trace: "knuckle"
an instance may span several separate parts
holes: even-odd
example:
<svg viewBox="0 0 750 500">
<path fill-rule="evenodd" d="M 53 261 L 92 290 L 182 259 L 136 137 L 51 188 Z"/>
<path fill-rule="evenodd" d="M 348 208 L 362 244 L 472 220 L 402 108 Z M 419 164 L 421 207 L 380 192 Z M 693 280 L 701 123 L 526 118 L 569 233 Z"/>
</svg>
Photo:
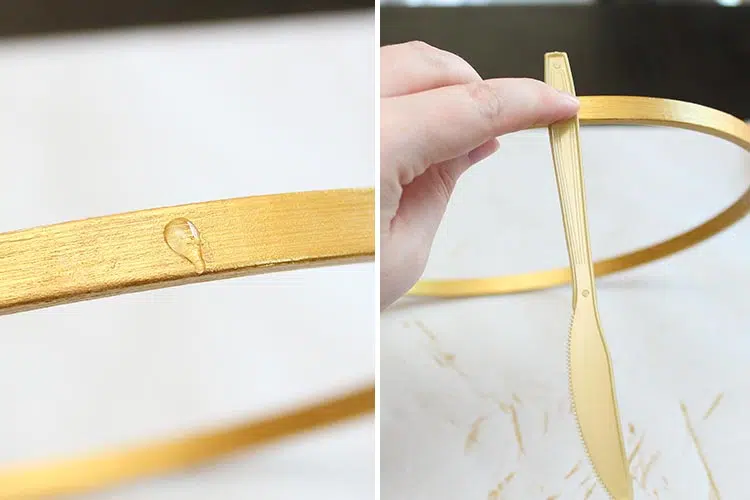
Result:
<svg viewBox="0 0 750 500">
<path fill-rule="evenodd" d="M 490 84 L 484 81 L 480 81 L 469 84 L 465 87 L 468 95 L 479 115 L 484 119 L 491 122 L 495 122 L 503 113 L 505 109 L 505 102 Z"/>
<path fill-rule="evenodd" d="M 423 41 L 410 41 L 411 47 L 424 62 L 439 72 L 455 75 L 460 79 L 472 80 L 480 78 L 472 66 L 464 59 L 458 55 L 435 47 Z"/>
<path fill-rule="evenodd" d="M 445 52 L 421 41 L 410 42 L 410 50 L 414 51 L 416 56 L 423 61 L 426 65 L 442 70 L 449 66 L 447 59 L 445 56 Z"/>
<path fill-rule="evenodd" d="M 438 50 L 432 46 L 424 41 L 418 40 L 413 40 L 405 43 L 405 47 L 416 52 L 421 54 L 427 53 Z"/>
</svg>

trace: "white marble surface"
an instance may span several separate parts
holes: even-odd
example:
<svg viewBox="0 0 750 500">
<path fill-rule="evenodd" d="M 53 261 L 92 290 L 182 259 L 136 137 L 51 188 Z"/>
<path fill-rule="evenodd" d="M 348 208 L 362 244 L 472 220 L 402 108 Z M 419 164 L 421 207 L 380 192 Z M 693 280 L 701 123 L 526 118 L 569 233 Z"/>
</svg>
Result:
<svg viewBox="0 0 750 500">
<path fill-rule="evenodd" d="M 603 490 L 593 484 L 568 404 L 565 346 L 571 303 L 569 287 L 528 294 L 453 301 L 416 302 L 404 299 L 383 315 L 381 332 L 381 493 L 387 500 L 486 499 L 605 499 Z M 709 499 L 710 481 L 689 434 L 679 405 L 684 402 L 722 499 L 746 498 L 745 466 L 750 460 L 750 435 L 745 424 L 750 411 L 747 395 L 750 313 L 745 302 L 750 281 L 750 220 L 744 221 L 712 240 L 669 259 L 599 281 L 600 313 L 612 355 L 628 453 L 632 453 L 637 499 Z M 584 128 L 582 139 L 594 257 L 604 257 L 660 239 L 701 221 L 733 201 L 750 183 L 750 156 L 731 144 L 682 130 L 623 128 Z M 458 187 L 435 244 L 426 273 L 427 278 L 487 276 L 567 265 L 567 258 L 548 140 L 545 131 L 531 131 L 502 139 L 501 151 L 469 172 Z M 515 407 L 523 454 L 517 441 L 510 405 Z M 719 394 L 722 400 L 708 418 L 703 417 Z"/>
<path fill-rule="evenodd" d="M 0 46 L 0 231 L 136 209 L 238 196 L 314 189 L 372 186 L 375 182 L 373 17 L 371 13 L 88 35 L 5 41 Z M 0 318 L 0 462 L 61 456 L 233 422 L 370 380 L 374 371 L 374 265 L 365 264 L 202 284 L 100 300 Z M 356 422 L 240 455 L 223 463 L 86 496 L 93 499 L 311 499 L 346 500 L 373 497 L 374 430 L 371 418 Z"/>
</svg>

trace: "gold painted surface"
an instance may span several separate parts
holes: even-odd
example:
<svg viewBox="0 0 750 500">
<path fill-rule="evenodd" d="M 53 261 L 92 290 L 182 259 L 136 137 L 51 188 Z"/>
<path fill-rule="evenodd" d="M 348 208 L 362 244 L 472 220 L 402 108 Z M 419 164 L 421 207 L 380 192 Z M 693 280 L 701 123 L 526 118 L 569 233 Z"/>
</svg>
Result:
<svg viewBox="0 0 750 500">
<path fill-rule="evenodd" d="M 79 493 L 112 486 L 125 481 L 187 468 L 232 454 L 249 447 L 262 445 L 269 442 L 371 413 L 374 408 L 375 394 L 374 387 L 360 389 L 338 398 L 320 402 L 285 413 L 225 428 L 175 439 L 146 443 L 139 446 L 111 450 L 77 458 L 53 460 L 40 463 L 13 465 L 0 471 L 0 499 L 54 497 L 65 494 Z"/>
<path fill-rule="evenodd" d="M 710 486 L 710 497 L 719 500 L 721 498 L 718 487 L 711 468 L 709 467 L 707 459 L 700 440 L 695 430 L 691 420 L 687 406 L 684 402 L 680 402 L 680 407 L 685 423 L 688 432 L 694 445 L 704 470 Z"/>
<path fill-rule="evenodd" d="M 694 131 L 726 140 L 750 152 L 750 126 L 731 115 L 700 105 L 667 99 L 631 96 L 580 96 L 581 106 L 578 116 L 581 125 L 639 125 L 672 127 Z M 658 243 L 593 263 L 593 272 L 586 273 L 587 262 L 582 263 L 584 273 L 592 285 L 594 276 L 602 276 L 629 269 L 667 257 L 698 244 L 723 231 L 747 215 L 750 210 L 750 187 L 739 198 L 724 210 L 698 225 Z M 570 283 L 576 268 L 572 254 L 570 267 L 538 272 L 487 278 L 422 280 L 408 293 L 413 296 L 448 298 L 511 294 L 545 289 Z M 713 498 L 719 498 L 719 491 L 708 466 L 684 405 L 683 411 L 688 429 L 706 471 Z M 645 462 L 638 465 L 641 487 L 645 489 L 651 469 L 661 455 L 656 452 Z M 639 454 L 643 440 L 642 435 L 625 460 L 626 471 L 635 474 L 633 461 Z M 574 298 L 584 300 L 584 290 L 589 290 L 587 297 L 594 297 L 590 288 L 574 283 Z M 723 394 L 719 394 L 702 417 L 708 419 L 721 402 Z M 660 477 L 659 489 L 652 487 L 652 493 L 657 496 L 668 489 L 667 477 Z M 635 437 L 636 431 L 633 424 L 629 424 L 630 437 Z M 602 370 L 609 364 L 600 356 Z M 596 485 L 592 485 L 585 496 L 590 496 Z M 592 326 L 598 326 L 598 316 L 596 320 Z"/>
<path fill-rule="evenodd" d="M 640 125 L 663 126 L 691 130 L 727 140 L 750 152 L 750 126 L 733 116 L 701 105 L 667 99 L 631 96 L 580 96 L 581 106 L 578 116 L 581 125 Z M 596 276 L 604 276 L 636 267 L 667 257 L 699 244 L 726 229 L 744 217 L 750 210 L 750 186 L 738 199 L 724 210 L 703 223 L 677 235 L 652 245 L 595 262 L 594 269 Z M 512 294 L 550 288 L 569 283 L 571 278 L 570 268 L 564 268 L 498 277 L 442 280 L 438 279 L 421 280 L 408 294 L 416 296 L 454 298 L 491 295 Z"/>
<path fill-rule="evenodd" d="M 76 221 L 7 233 L 0 235 L 0 267 L 4 275 L 0 283 L 0 315 L 99 297 L 196 282 L 277 271 L 368 261 L 374 259 L 374 191 L 370 188 L 257 196 L 154 209 Z M 194 229 L 199 237 L 191 236 Z"/>
<path fill-rule="evenodd" d="M 632 500 L 634 494 L 622 436 L 611 361 L 599 319 L 587 216 L 578 120 L 575 118 L 550 126 L 549 131 L 552 154 L 572 275 L 573 311 L 568 340 L 568 367 L 570 395 L 580 435 L 592 466 L 604 487 L 615 500 Z M 575 91 L 572 74 L 567 55 L 563 53 L 550 53 L 545 56 L 545 81 L 554 88 L 574 95 Z"/>
<path fill-rule="evenodd" d="M 462 422 L 451 415 L 446 415 L 446 422 L 455 428 L 465 428 L 467 432 L 464 442 L 465 455 L 473 454 L 477 457 L 488 456 L 482 452 L 491 449 L 491 456 L 497 457 L 498 434 L 493 434 L 499 427 L 511 439 L 516 438 L 523 432 L 521 441 L 529 450 L 529 456 L 520 454 L 518 438 L 512 447 L 518 452 L 517 462 L 510 459 L 512 453 L 506 453 L 511 448 L 505 444 L 502 472 L 514 475 L 514 488 L 522 488 L 524 483 L 537 490 L 541 499 L 545 493 L 550 498 L 563 498 L 564 494 L 558 493 L 561 486 L 574 498 L 583 498 L 590 490 L 592 498 L 599 491 L 596 476 L 592 473 L 582 449 L 578 452 L 570 467 L 557 476 L 547 475 L 540 484 L 537 477 L 533 478 L 535 485 L 528 484 L 528 477 L 538 475 L 521 464 L 535 455 L 533 449 L 553 448 L 560 445 L 555 436 L 559 436 L 559 424 L 567 420 L 567 415 L 573 415 L 568 396 L 549 406 L 543 407 L 536 404 L 535 389 L 528 393 L 512 391 L 511 387 L 505 387 L 502 394 L 482 391 L 477 385 L 470 366 L 462 365 L 462 356 L 457 354 L 455 365 L 437 365 L 441 368 L 450 371 L 463 388 L 451 394 L 461 394 L 465 388 L 474 398 L 491 403 L 490 411 L 484 408 Z M 662 465 L 666 454 L 658 447 L 666 444 L 659 439 L 647 439 L 647 435 L 656 435 L 643 425 L 632 422 L 625 422 L 628 468 L 631 475 L 635 480 L 632 485 L 649 498 L 666 498 L 674 492 L 667 477 L 656 471 Z M 434 327 L 418 319 L 402 322 L 403 329 L 411 329 L 414 325 L 424 336 L 427 360 L 434 359 L 434 354 L 444 348 L 440 343 L 447 333 L 440 326 Z M 515 498 L 520 489 L 498 489 L 496 481 L 489 488 L 487 499 Z M 527 401 L 526 414 L 514 420 L 513 411 L 518 412 L 517 400 Z M 706 402 L 702 416 L 721 399 L 721 392 Z M 711 415 L 722 411 L 722 404 L 718 404 Z M 466 453 L 465 443 L 470 443 L 470 450 Z M 679 413 L 679 405 L 675 405 L 674 411 Z M 552 438 L 549 442 L 541 443 L 540 439 L 546 440 Z M 696 438 L 701 429 L 695 428 Z M 687 435 L 692 435 L 686 425 Z M 421 399 L 421 404 L 430 404 Z"/>
<path fill-rule="evenodd" d="M 375 201 L 373 189 L 351 189 L 270 195 L 207 202 L 100 217 L 13 232 L 0 235 L 0 315 L 95 298 L 190 283 L 262 273 L 373 260 L 375 248 Z M 35 498 L 77 493 L 112 486 L 120 482 L 195 466 L 254 446 L 371 413 L 375 404 L 375 386 L 371 386 L 267 417 L 193 435 L 110 450 L 76 458 L 24 464 L 10 464 L 0 470 L 0 498 Z"/>
</svg>

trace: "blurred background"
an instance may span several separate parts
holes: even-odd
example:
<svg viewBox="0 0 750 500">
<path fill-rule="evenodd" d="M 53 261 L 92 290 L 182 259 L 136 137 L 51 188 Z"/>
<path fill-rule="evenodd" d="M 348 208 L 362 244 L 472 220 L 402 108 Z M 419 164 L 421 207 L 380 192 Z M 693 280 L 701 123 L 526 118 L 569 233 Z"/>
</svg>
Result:
<svg viewBox="0 0 750 500">
<path fill-rule="evenodd" d="M 373 86 L 375 66 L 373 3 L 347 0 L 249 2 L 36 0 L 0 3 L 0 232 L 147 208 L 233 197 L 321 189 L 374 186 L 375 161 Z M 374 264 L 365 264 L 259 276 L 146 292 L 0 317 L 0 467 L 25 461 L 68 457 L 232 424 L 328 396 L 371 381 L 374 373 Z M 335 499 L 371 498 L 374 491 L 374 427 L 370 417 L 294 438 L 201 467 L 86 495 L 93 499 Z"/>
<path fill-rule="evenodd" d="M 546 51 L 559 50 L 568 52 L 575 76 L 577 92 L 581 95 L 618 94 L 667 97 L 701 103 L 744 118 L 750 118 L 750 63 L 750 3 L 741 0 L 697 1 L 632 1 L 522 0 L 510 1 L 388 0 L 381 11 L 381 45 L 417 39 L 457 53 L 469 61 L 485 77 L 522 76 L 542 78 L 542 56 Z"/>
<path fill-rule="evenodd" d="M 383 0 L 380 5 L 428 6 L 465 6 L 498 5 L 519 5 L 523 4 L 530 5 L 571 4 L 585 5 L 600 4 L 611 4 L 615 3 L 624 4 L 633 4 L 633 1 L 588 0 L 468 0 L 464 1 L 458 0 Z M 697 4 L 718 4 L 724 6 L 737 6 L 747 2 L 743 0 L 646 0 L 651 3 L 666 4 L 692 3 Z"/>
</svg>

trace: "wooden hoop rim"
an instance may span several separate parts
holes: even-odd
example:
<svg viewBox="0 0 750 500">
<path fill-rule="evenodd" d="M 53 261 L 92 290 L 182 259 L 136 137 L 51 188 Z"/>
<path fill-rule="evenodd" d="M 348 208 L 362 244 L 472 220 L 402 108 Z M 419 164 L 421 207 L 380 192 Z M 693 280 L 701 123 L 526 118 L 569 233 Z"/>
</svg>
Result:
<svg viewBox="0 0 750 500">
<path fill-rule="evenodd" d="M 662 126 L 692 130 L 729 141 L 750 152 L 750 126 L 737 118 L 723 112 L 697 104 L 667 99 L 632 96 L 582 96 L 579 117 L 581 125 L 639 125 Z M 596 276 L 603 276 L 630 269 L 670 256 L 704 241 L 726 229 L 744 217 L 750 210 L 750 186 L 735 202 L 718 214 L 699 225 L 668 239 L 640 249 L 595 262 L 594 269 Z M 410 290 L 409 295 L 415 296 L 453 298 L 509 294 L 545 289 L 569 283 L 571 278 L 570 269 L 567 267 L 544 271 L 487 278 L 437 280 L 421 280 Z"/>
<path fill-rule="evenodd" d="M 275 271 L 372 261 L 375 253 L 374 221 L 375 199 L 373 188 L 280 194 L 214 201 L 107 216 L 0 234 L 0 315 L 9 314 L 84 300 L 145 290 Z M 190 435 L 109 450 L 79 457 L 10 465 L 0 469 L 0 498 L 20 499 L 76 494 L 109 487 L 123 482 L 196 466 L 255 446 L 372 413 L 375 407 L 375 385 L 368 385 L 343 394 L 261 418 Z M 189 220 L 206 242 L 204 266 L 197 270 L 194 264 L 171 250 L 165 236 L 165 227 L 175 220 Z"/>
</svg>

